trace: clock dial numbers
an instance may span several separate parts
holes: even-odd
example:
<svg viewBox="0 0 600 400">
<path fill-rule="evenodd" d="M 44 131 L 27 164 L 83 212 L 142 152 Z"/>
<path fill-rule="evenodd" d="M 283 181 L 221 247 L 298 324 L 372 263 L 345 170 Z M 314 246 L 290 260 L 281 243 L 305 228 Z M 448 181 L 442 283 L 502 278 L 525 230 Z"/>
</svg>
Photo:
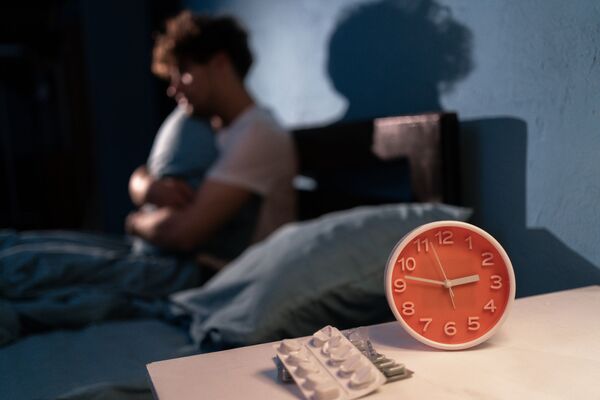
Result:
<svg viewBox="0 0 600 400">
<path fill-rule="evenodd" d="M 440 245 L 450 245 L 454 244 L 453 236 L 453 232 L 449 230 L 442 230 L 444 231 L 439 231 L 433 235 L 437 238 L 436 243 Z"/>
<path fill-rule="evenodd" d="M 412 302 L 407 301 L 402 304 L 402 314 L 409 316 L 414 315 L 415 313 L 415 304 Z"/>
<path fill-rule="evenodd" d="M 491 283 L 490 288 L 494 290 L 498 290 L 502 288 L 502 277 L 499 275 L 491 275 L 490 279 L 491 281 Z"/>
<path fill-rule="evenodd" d="M 433 319 L 434 318 L 421 318 L 420 317 L 419 322 L 424 324 L 422 330 L 422 332 L 426 332 Z"/>
<path fill-rule="evenodd" d="M 413 272 L 416 268 L 416 261 L 414 257 L 403 257 L 398 260 L 398 263 L 400 267 L 400 269 L 404 272 L 409 271 Z"/>
<path fill-rule="evenodd" d="M 481 264 L 482 267 L 494 266 L 495 265 L 493 259 L 494 261 L 494 254 L 490 252 L 483 252 L 481 255 L 482 259 Z"/>
<path fill-rule="evenodd" d="M 480 322 L 479 321 L 480 317 L 478 316 L 469 316 L 468 319 L 467 325 L 468 325 L 467 329 L 470 331 L 478 331 L 481 326 Z"/>
<path fill-rule="evenodd" d="M 457 332 L 456 323 L 453 321 L 448 321 L 444 326 L 444 334 L 448 336 L 455 336 Z"/>
<path fill-rule="evenodd" d="M 470 235 L 465 238 L 465 243 L 466 241 L 469 250 L 471 250 L 473 249 L 473 245 L 472 238 Z"/>
<path fill-rule="evenodd" d="M 404 279 L 399 278 L 394 280 L 394 292 L 397 293 L 401 293 L 405 291 L 407 287 L 406 282 Z"/>
<path fill-rule="evenodd" d="M 491 313 L 495 313 L 495 312 L 497 308 L 493 299 L 491 299 L 484 305 L 483 309 L 490 312 Z"/>
<path fill-rule="evenodd" d="M 415 245 L 417 253 L 421 253 L 422 251 L 428 254 L 430 245 L 429 244 L 429 240 L 426 238 L 420 238 L 412 242 Z"/>
</svg>

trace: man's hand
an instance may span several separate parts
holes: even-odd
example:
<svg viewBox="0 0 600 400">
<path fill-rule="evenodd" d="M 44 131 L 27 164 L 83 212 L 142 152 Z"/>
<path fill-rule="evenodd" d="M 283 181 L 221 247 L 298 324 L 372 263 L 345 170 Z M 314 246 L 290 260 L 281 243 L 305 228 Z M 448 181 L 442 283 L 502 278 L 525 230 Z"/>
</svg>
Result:
<svg viewBox="0 0 600 400">
<path fill-rule="evenodd" d="M 187 183 L 182 180 L 174 178 L 163 178 L 158 180 L 154 180 L 149 186 L 146 195 L 146 202 L 161 207 L 181 208 L 190 204 L 194 197 L 194 190 Z"/>
<path fill-rule="evenodd" d="M 160 208 L 152 211 L 139 211 L 130 213 L 125 220 L 125 229 L 127 233 L 140 236 L 146 238 L 154 238 L 162 230 L 164 225 L 170 218 L 172 214 L 172 210 L 167 208 Z"/>
<path fill-rule="evenodd" d="M 181 208 L 191 203 L 194 196 L 194 190 L 182 180 L 174 178 L 168 178 L 156 179 L 149 174 L 146 166 L 140 166 L 135 170 L 130 179 L 129 186 L 130 196 L 134 204 L 140 207 L 145 204 L 149 203 L 161 207 Z"/>
</svg>

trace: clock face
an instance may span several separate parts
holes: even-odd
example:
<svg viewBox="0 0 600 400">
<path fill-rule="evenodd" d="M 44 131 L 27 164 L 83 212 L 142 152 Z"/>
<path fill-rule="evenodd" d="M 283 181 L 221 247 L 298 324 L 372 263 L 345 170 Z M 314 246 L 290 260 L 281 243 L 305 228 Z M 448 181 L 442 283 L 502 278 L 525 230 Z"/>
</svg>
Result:
<svg viewBox="0 0 600 400">
<path fill-rule="evenodd" d="M 515 293 L 515 280 L 512 265 L 505 251 L 491 235 L 474 225 L 456 221 L 441 221 L 423 225 L 406 235 L 393 250 L 386 268 L 385 281 L 387 300 L 394 314 L 409 334 L 425 344 L 441 349 L 454 350 L 462 349 L 477 345 L 492 336 L 504 320 L 514 299 Z"/>
</svg>

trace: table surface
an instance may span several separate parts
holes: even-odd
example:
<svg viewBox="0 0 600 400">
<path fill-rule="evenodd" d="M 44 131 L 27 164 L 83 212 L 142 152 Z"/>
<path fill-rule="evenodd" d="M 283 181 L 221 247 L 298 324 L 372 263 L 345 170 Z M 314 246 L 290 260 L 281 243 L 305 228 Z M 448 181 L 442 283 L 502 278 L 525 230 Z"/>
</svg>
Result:
<svg viewBox="0 0 600 400">
<path fill-rule="evenodd" d="M 444 351 L 427 348 L 414 340 L 395 322 L 369 326 L 369 335 L 375 349 L 386 356 L 404 364 L 415 373 L 410 379 L 389 383 L 367 397 L 374 400 L 385 399 L 544 399 L 600 399 L 600 285 L 517 299 L 509 316 L 497 334 L 486 342 L 472 349 L 460 351 Z M 294 384 L 279 384 L 276 379 L 276 371 L 273 361 L 274 351 L 272 343 L 151 363 L 147 367 L 158 400 L 207 398 L 232 399 L 302 399 L 301 393 Z"/>
</svg>

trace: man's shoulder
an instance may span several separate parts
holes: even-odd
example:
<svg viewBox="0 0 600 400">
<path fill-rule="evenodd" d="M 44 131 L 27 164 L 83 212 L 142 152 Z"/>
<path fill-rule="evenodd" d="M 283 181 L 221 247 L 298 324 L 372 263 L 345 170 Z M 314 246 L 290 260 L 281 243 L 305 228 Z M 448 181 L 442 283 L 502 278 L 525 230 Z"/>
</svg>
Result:
<svg viewBox="0 0 600 400">
<path fill-rule="evenodd" d="M 255 106 L 248 115 L 246 126 L 246 133 L 261 136 L 278 136 L 282 135 L 287 136 L 288 132 L 278 121 L 272 112 L 268 108 L 257 106 Z"/>
</svg>

